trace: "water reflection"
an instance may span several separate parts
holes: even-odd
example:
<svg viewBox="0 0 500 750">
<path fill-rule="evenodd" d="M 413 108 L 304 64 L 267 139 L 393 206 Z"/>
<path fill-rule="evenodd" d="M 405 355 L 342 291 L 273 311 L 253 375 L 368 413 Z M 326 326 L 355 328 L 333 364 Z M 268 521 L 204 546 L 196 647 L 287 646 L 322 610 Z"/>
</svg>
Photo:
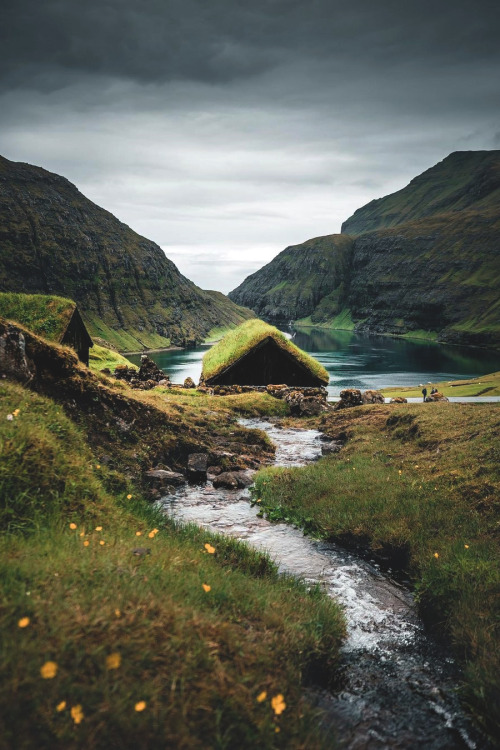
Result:
<svg viewBox="0 0 500 750">
<path fill-rule="evenodd" d="M 410 386 L 415 384 L 475 377 L 500 370 L 500 354 L 484 350 L 441 345 L 430 342 L 362 334 L 346 331 L 334 331 L 308 328 L 295 330 L 292 341 L 298 346 L 319 360 L 330 374 L 329 397 L 337 397 L 341 389 L 348 387 L 364 389 L 394 386 Z M 187 349 L 152 353 L 151 357 L 169 374 L 173 382 L 182 382 L 188 376 L 198 383 L 201 372 L 203 355 L 207 351 L 208 345 Z M 140 356 L 136 355 L 129 358 L 139 365 Z"/>
</svg>

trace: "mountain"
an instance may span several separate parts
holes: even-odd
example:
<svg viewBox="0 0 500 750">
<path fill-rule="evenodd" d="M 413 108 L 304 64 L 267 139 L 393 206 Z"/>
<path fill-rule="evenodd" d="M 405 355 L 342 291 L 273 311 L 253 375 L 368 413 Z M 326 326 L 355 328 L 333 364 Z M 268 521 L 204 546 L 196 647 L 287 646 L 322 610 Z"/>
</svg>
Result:
<svg viewBox="0 0 500 750">
<path fill-rule="evenodd" d="M 361 207 L 342 226 L 342 234 L 317 238 L 286 249 L 267 265 L 249 277 L 229 295 L 233 301 L 250 306 L 257 314 L 274 323 L 291 320 L 370 332 L 432 336 L 444 342 L 500 348 L 500 151 L 454 152 L 411 182 L 405 189 Z"/>
<path fill-rule="evenodd" d="M 0 157 L 0 291 L 55 294 L 76 300 L 91 335 L 102 337 L 125 351 L 201 342 L 212 329 L 232 327 L 253 316 L 249 310 L 242 309 L 220 293 L 202 290 L 183 276 L 158 245 L 137 234 L 107 211 L 99 207 L 84 196 L 65 178 L 28 164 L 16 163 Z"/>
</svg>

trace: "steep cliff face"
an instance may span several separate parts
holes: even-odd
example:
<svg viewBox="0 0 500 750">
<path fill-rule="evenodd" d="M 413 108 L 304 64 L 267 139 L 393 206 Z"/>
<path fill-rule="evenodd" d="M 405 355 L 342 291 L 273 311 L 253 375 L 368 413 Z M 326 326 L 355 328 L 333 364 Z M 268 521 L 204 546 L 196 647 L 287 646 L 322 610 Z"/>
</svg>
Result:
<svg viewBox="0 0 500 750">
<path fill-rule="evenodd" d="M 349 268 L 353 242 L 350 237 L 339 235 L 331 235 L 312 239 L 304 243 L 286 248 L 270 263 L 249 277 L 236 289 L 228 294 L 235 303 L 251 307 L 258 316 L 275 323 L 284 323 L 313 314 L 315 322 L 322 322 L 336 315 L 343 304 L 346 292 L 345 284 L 349 276 Z"/>
<path fill-rule="evenodd" d="M 301 304 L 287 304 L 288 319 L 298 320 L 307 316 L 309 323 L 328 323 L 333 326 L 384 333 L 435 332 L 441 341 L 500 348 L 500 151 L 483 152 L 456 152 L 415 179 L 402 191 L 365 205 L 343 224 L 341 237 L 332 236 L 313 240 L 321 256 L 317 258 L 318 273 L 315 279 L 302 269 L 308 254 L 309 242 L 287 250 L 229 294 L 234 301 L 243 302 L 266 318 L 273 320 L 272 309 L 279 309 L 280 294 L 289 301 L 291 289 L 300 291 L 302 285 L 318 286 L 314 293 L 300 297 Z M 336 266 L 334 286 L 329 293 L 320 285 L 332 263 Z M 334 237 L 335 251 L 328 254 L 324 248 L 331 246 Z M 283 264 L 290 251 L 293 256 L 293 263 Z M 273 296 L 274 308 L 262 304 Z M 340 262 L 339 247 L 344 248 Z"/>
<path fill-rule="evenodd" d="M 138 235 L 108 212 L 88 200 L 68 180 L 38 167 L 10 161 L 0 156 L 0 291 L 55 294 L 71 298 L 77 302 L 91 334 L 103 337 L 124 350 L 192 343 L 202 340 L 212 328 L 235 325 L 252 316 L 250 312 L 238 307 L 223 295 L 203 291 L 182 275 L 158 245 Z"/>
</svg>

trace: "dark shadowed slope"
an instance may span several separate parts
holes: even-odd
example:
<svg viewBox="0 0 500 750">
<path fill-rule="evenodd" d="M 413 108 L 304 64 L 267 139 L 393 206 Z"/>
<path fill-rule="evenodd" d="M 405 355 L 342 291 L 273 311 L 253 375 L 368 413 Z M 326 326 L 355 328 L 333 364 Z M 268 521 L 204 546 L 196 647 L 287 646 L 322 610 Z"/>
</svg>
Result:
<svg viewBox="0 0 500 750">
<path fill-rule="evenodd" d="M 86 198 L 66 179 L 43 169 L 0 157 L 0 291 L 55 294 L 71 298 L 77 302 L 91 334 L 102 337 L 127 350 L 191 343 L 202 340 L 211 329 L 236 325 L 252 315 L 221 295 L 203 291 L 182 275 L 159 246 L 136 233 L 109 213 Z"/>
</svg>

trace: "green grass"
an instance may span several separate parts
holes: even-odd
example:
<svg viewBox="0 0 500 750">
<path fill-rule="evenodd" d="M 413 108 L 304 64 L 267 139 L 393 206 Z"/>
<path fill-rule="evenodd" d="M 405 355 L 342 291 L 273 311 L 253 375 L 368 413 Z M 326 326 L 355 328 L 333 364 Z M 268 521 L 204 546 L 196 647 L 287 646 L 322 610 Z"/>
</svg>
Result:
<svg viewBox="0 0 500 750">
<path fill-rule="evenodd" d="M 77 304 L 71 300 L 53 295 L 23 294 L 17 293 L 0 293 L 0 317 L 20 323 L 39 335 L 49 340 L 59 342 L 65 331 Z"/>
<path fill-rule="evenodd" d="M 169 408 L 187 407 L 189 415 L 201 419 L 208 411 L 219 419 L 225 420 L 229 415 L 245 417 L 269 416 L 288 416 L 290 412 L 287 402 L 264 393 L 254 392 L 224 396 L 211 396 L 193 389 L 183 390 L 158 387 L 151 391 L 141 392 L 137 397 L 145 403 L 151 403 L 161 409 L 169 410 Z"/>
<path fill-rule="evenodd" d="M 110 469 L 97 463 L 81 432 L 52 401 L 4 381 L 0 385 L 0 506 L 2 510 L 0 542 L 0 672 L 0 747 L 5 748 L 128 748 L 149 747 L 202 748 L 315 748 L 332 745 L 319 736 L 317 713 L 305 700 L 303 685 L 321 671 L 325 679 L 333 676 L 345 623 L 338 607 L 318 591 L 279 574 L 269 559 L 233 540 L 216 537 L 193 527 L 179 528 L 155 511 L 124 478 L 121 491 L 106 489 L 117 484 Z M 287 707 L 279 717 L 272 712 L 271 697 L 282 694 Z M 57 663 L 56 676 L 45 680 L 39 670 L 48 661 Z M 121 665 L 110 670 L 106 657 L 119 653 Z M 70 710 L 79 705 L 84 718 L 76 725 Z M 135 547 L 150 547 L 151 555 L 134 556 Z M 134 707 L 143 700 L 146 706 L 140 713 Z M 204 547 L 208 542 L 216 549 L 212 555 Z M 29 617 L 26 628 L 18 625 Z M 265 700 L 256 699 L 265 690 Z"/>
<path fill-rule="evenodd" d="M 346 330 L 353 331 L 356 325 L 352 319 L 351 313 L 349 309 L 343 309 L 339 314 L 326 321 L 318 322 L 314 322 L 310 316 L 296 321 L 294 327 L 298 329 L 310 327 L 327 329 L 342 330 Z"/>
<path fill-rule="evenodd" d="M 98 372 L 106 368 L 110 369 L 112 372 L 116 367 L 118 365 L 126 365 L 129 367 L 137 369 L 138 368 L 122 355 L 115 351 L 94 343 L 94 347 L 89 351 L 89 366 L 91 370 Z"/>
<path fill-rule="evenodd" d="M 119 350 L 125 352 L 129 352 L 143 351 L 147 349 L 155 349 L 168 348 L 171 344 L 170 338 L 161 336 L 151 331 L 136 331 L 132 328 L 123 329 L 119 328 L 114 328 L 107 324 L 95 314 L 85 310 L 82 315 L 91 336 L 97 336 L 107 341 L 113 345 Z"/>
<path fill-rule="evenodd" d="M 207 351 L 203 359 L 202 379 L 209 380 L 222 372 L 229 366 L 237 361 L 265 338 L 270 337 L 284 350 L 293 355 L 317 377 L 327 384 L 330 377 L 321 364 L 293 344 L 277 329 L 258 319 L 252 319 L 239 326 L 228 334 L 217 344 Z"/>
<path fill-rule="evenodd" d="M 468 380 L 446 381 L 426 384 L 428 394 L 434 386 L 441 393 L 447 397 L 500 396 L 500 372 L 498 372 Z M 392 398 L 396 397 L 417 398 L 422 398 L 422 386 L 413 386 L 415 387 L 395 388 L 388 388 L 381 390 L 385 397 Z"/>
<path fill-rule="evenodd" d="M 262 510 L 275 520 L 287 519 L 326 538 L 347 539 L 379 551 L 399 552 L 414 580 L 421 609 L 440 635 L 454 648 L 464 667 L 463 697 L 491 732 L 499 733 L 500 653 L 498 646 L 500 615 L 498 596 L 500 584 L 500 553 L 498 532 L 500 521 L 500 408 L 493 405 L 434 404 L 427 410 L 415 405 L 361 407 L 323 418 L 321 427 L 330 435 L 348 434 L 348 441 L 341 453 L 302 469 L 267 469 L 258 473 L 255 491 L 260 499 Z"/>
</svg>

